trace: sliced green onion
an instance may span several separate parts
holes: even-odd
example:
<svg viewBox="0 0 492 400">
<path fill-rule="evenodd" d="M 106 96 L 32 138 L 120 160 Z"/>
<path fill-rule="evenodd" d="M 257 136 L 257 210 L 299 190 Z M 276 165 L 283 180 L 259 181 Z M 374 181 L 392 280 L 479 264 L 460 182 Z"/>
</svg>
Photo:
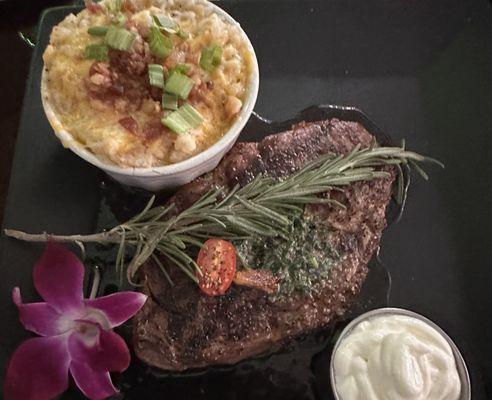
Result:
<svg viewBox="0 0 492 400">
<path fill-rule="evenodd" d="M 109 47 L 103 44 L 92 44 L 85 47 L 85 57 L 88 59 L 93 59 L 99 61 L 108 61 L 109 59 Z"/>
<path fill-rule="evenodd" d="M 160 58 L 165 58 L 170 55 L 172 51 L 174 46 L 172 40 L 161 33 L 158 28 L 152 27 L 149 34 L 148 40 L 150 49 L 152 54 Z"/>
<path fill-rule="evenodd" d="M 183 74 L 187 74 L 189 71 L 191 67 L 191 65 L 187 63 L 177 63 L 173 69 L 173 71 L 177 71 Z"/>
<path fill-rule="evenodd" d="M 164 70 L 162 65 L 156 64 L 149 64 L 148 67 L 149 81 L 151 86 L 157 87 L 160 88 L 164 88 Z"/>
<path fill-rule="evenodd" d="M 108 10 L 112 13 L 115 13 L 120 12 L 123 4 L 123 0 L 113 0 L 112 2 L 108 3 L 107 8 L 108 6 Z"/>
<path fill-rule="evenodd" d="M 180 28 L 179 29 L 177 33 L 177 34 L 181 39 L 185 40 L 189 38 L 189 33 L 185 31 Z"/>
<path fill-rule="evenodd" d="M 175 21 L 168 17 L 160 15 L 153 14 L 153 19 L 154 23 L 159 29 L 171 34 L 177 34 L 180 38 L 185 40 L 189 38 L 188 32 L 182 30 L 180 26 Z"/>
<path fill-rule="evenodd" d="M 188 132 L 191 128 L 190 126 L 179 113 L 179 110 L 173 112 L 162 119 L 162 123 L 174 132 L 178 134 L 183 134 Z"/>
<path fill-rule="evenodd" d="M 220 65 L 222 56 L 222 47 L 218 45 L 213 45 L 202 50 L 200 61 L 200 65 L 205 71 L 211 72 Z"/>
<path fill-rule="evenodd" d="M 87 31 L 90 35 L 97 36 L 105 36 L 109 28 L 106 26 L 93 26 L 87 29 L 89 30 Z"/>
<path fill-rule="evenodd" d="M 127 17 L 123 14 L 119 13 L 120 14 L 117 14 L 114 20 L 114 22 L 116 25 L 123 26 L 126 22 L 127 21 Z"/>
<path fill-rule="evenodd" d="M 162 99 L 162 107 L 163 109 L 176 110 L 178 109 L 178 98 L 177 96 L 172 94 L 164 93 Z"/>
<path fill-rule="evenodd" d="M 165 16 L 153 14 L 153 20 L 155 25 L 159 28 L 169 33 L 175 34 L 179 31 L 179 27 L 177 23 L 173 20 L 172 19 Z"/>
<path fill-rule="evenodd" d="M 169 93 L 174 94 L 181 98 L 185 100 L 188 96 L 190 92 L 194 85 L 194 81 L 185 75 L 175 70 L 170 74 L 165 86 L 165 91 Z"/>
<path fill-rule="evenodd" d="M 162 119 L 162 123 L 177 134 L 182 134 L 186 133 L 190 130 L 199 126 L 203 121 L 203 119 L 199 112 L 192 106 L 189 104 L 185 104 L 177 110 L 166 116 Z"/>
<path fill-rule="evenodd" d="M 109 46 L 113 48 L 118 50 L 127 51 L 131 49 L 136 38 L 135 34 L 121 27 L 111 26 L 108 30 L 105 39 L 105 43 Z"/>
<path fill-rule="evenodd" d="M 204 120 L 202 116 L 191 104 L 187 103 L 185 104 L 179 108 L 179 111 L 185 120 L 189 123 L 192 128 L 195 128 L 202 124 Z"/>
<path fill-rule="evenodd" d="M 163 72 L 165 81 L 167 81 L 168 77 L 169 78 L 170 73 L 164 66 L 164 70 Z"/>
</svg>

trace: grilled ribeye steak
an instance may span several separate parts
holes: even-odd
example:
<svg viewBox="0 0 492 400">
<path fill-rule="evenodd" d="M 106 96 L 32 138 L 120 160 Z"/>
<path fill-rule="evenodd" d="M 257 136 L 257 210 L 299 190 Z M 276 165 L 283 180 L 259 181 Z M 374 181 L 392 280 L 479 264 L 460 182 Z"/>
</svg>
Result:
<svg viewBox="0 0 492 400">
<path fill-rule="evenodd" d="M 332 195 L 345 205 L 346 209 L 323 204 L 306 207 L 306 213 L 325 223 L 330 231 L 331 243 L 341 255 L 340 261 L 332 268 L 330 276 L 312 296 L 296 292 L 288 298 L 268 295 L 261 290 L 233 285 L 224 296 L 208 297 L 176 267 L 168 268 L 176 286 L 170 286 L 158 268 L 150 262 L 143 268 L 143 290 L 150 298 L 134 320 L 134 346 L 137 356 L 147 364 L 161 369 L 178 371 L 218 364 L 232 364 L 247 358 L 276 350 L 292 338 L 324 326 L 345 312 L 350 302 L 359 292 L 368 272 L 367 265 L 378 246 L 382 232 L 386 225 L 385 212 L 390 199 L 394 177 L 394 172 L 387 178 L 355 183 Z M 231 188 L 237 184 L 244 185 L 260 172 L 275 176 L 285 176 L 302 167 L 306 162 L 326 153 L 347 154 L 358 144 L 367 147 L 375 139 L 360 123 L 332 120 L 298 124 L 289 131 L 269 136 L 258 143 L 239 143 L 229 152 L 216 169 L 181 188 L 171 200 L 181 209 L 186 208 L 212 188 L 222 186 Z"/>
</svg>

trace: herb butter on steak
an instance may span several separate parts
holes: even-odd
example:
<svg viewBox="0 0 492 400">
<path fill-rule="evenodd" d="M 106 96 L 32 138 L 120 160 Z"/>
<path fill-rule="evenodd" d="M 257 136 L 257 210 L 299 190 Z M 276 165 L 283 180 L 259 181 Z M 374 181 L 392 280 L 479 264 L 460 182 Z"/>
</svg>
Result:
<svg viewBox="0 0 492 400">
<path fill-rule="evenodd" d="M 224 296 L 211 297 L 204 295 L 196 284 L 189 279 L 177 268 L 167 268 L 175 284 L 170 285 L 155 264 L 149 261 L 143 269 L 143 291 L 150 297 L 134 321 L 134 348 L 138 357 L 151 366 L 166 370 L 179 371 L 219 364 L 232 364 L 251 357 L 277 350 L 290 340 L 302 334 L 322 328 L 344 313 L 351 302 L 359 292 L 368 272 L 367 265 L 377 248 L 386 223 L 385 212 L 391 198 L 392 186 L 395 177 L 393 172 L 390 177 L 352 184 L 331 195 L 345 205 L 346 209 L 325 204 L 306 207 L 306 220 L 316 221 L 316 229 L 323 229 L 322 237 L 329 241 L 331 250 L 337 256 L 326 277 L 317 283 L 317 289 L 310 293 L 295 291 L 288 296 L 273 295 L 257 289 L 233 285 Z M 244 185 L 261 172 L 280 178 L 290 174 L 318 156 L 329 153 L 336 155 L 349 153 L 358 143 L 367 148 L 375 138 L 359 123 L 331 119 L 326 121 L 297 124 L 289 131 L 269 136 L 258 143 L 238 143 L 225 157 L 216 169 L 181 188 L 170 201 L 175 203 L 178 209 L 184 209 L 214 187 L 233 187 L 237 184 Z"/>
</svg>

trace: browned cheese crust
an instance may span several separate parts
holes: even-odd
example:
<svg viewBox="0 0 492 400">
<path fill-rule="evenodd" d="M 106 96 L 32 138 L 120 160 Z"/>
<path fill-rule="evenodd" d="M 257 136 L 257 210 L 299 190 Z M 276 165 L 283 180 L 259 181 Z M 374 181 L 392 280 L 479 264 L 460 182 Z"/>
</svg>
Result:
<svg viewBox="0 0 492 400">
<path fill-rule="evenodd" d="M 353 184 L 344 189 L 344 193 L 331 194 L 346 206 L 346 210 L 326 205 L 309 206 L 306 213 L 326 223 L 331 233 L 331 242 L 343 256 L 320 291 L 312 297 L 298 293 L 285 300 L 279 300 L 257 289 L 234 286 L 224 296 L 210 297 L 203 294 L 197 286 L 176 268 L 168 268 L 175 283 L 174 288 L 168 284 L 157 267 L 149 262 L 144 268 L 143 290 L 150 298 L 134 320 L 134 346 L 137 356 L 149 365 L 162 369 L 179 371 L 219 364 L 232 364 L 248 358 L 276 350 L 293 338 L 325 326 L 344 313 L 352 300 L 358 294 L 368 272 L 367 264 L 378 247 L 382 232 L 386 226 L 385 211 L 390 200 L 394 173 L 388 178 Z M 327 121 L 298 124 L 289 131 L 267 137 L 259 143 L 238 143 L 222 161 L 216 169 L 185 186 L 171 199 L 181 209 L 186 208 L 213 187 L 224 186 L 230 188 L 237 184 L 245 184 L 260 172 L 275 176 L 285 176 L 298 169 L 307 162 L 323 154 L 347 154 L 358 144 L 368 147 L 375 138 L 358 123 L 332 119 Z"/>
</svg>

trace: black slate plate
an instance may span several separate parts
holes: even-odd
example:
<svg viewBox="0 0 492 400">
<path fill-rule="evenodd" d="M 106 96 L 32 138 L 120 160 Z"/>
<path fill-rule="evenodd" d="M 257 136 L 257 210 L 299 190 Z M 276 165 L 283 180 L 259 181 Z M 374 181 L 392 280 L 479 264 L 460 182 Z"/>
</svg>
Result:
<svg viewBox="0 0 492 400">
<path fill-rule="evenodd" d="M 369 2 L 351 0 L 317 1 L 269 1 L 221 2 L 250 35 L 257 52 L 261 71 L 261 86 L 256 111 L 266 118 L 277 121 L 286 120 L 311 104 L 341 104 L 359 107 L 396 141 L 405 136 L 410 148 L 435 156 L 446 163 L 446 171 L 432 171 L 431 184 L 415 180 L 411 189 L 406 211 L 400 223 L 392 225 L 384 234 L 380 256 L 394 278 L 389 305 L 413 309 L 431 318 L 447 331 L 461 349 L 470 369 L 474 400 L 492 398 L 492 344 L 490 340 L 492 299 L 489 293 L 492 282 L 489 252 L 491 216 L 492 124 L 492 9 L 487 0 L 415 2 L 377 0 Z M 42 22 L 39 45 L 34 54 L 17 145 L 4 226 L 35 232 L 46 230 L 61 233 L 91 233 L 97 224 L 104 189 L 100 188 L 101 174 L 58 144 L 43 114 L 39 93 L 39 79 L 42 65 L 41 56 L 51 29 L 69 10 L 65 8 L 49 11 Z M 317 337 L 304 341 L 318 353 L 312 360 L 310 352 L 301 352 L 305 359 L 292 359 L 287 352 L 278 359 L 284 370 L 274 370 L 268 359 L 245 364 L 233 380 L 230 371 L 217 370 L 192 378 L 173 378 L 165 383 L 140 383 L 127 388 L 127 397 L 140 399 L 174 397 L 211 399 L 220 398 L 329 398 L 328 351 L 318 352 Z M 31 266 L 41 251 L 41 247 L 2 238 L 0 245 L 0 290 L 2 331 L 0 337 L 2 376 L 8 356 L 27 334 L 20 326 L 10 295 L 12 286 L 21 285 L 27 301 L 36 299 L 31 280 Z M 242 139 L 253 139 L 258 132 L 243 131 Z M 77 398 L 76 390 L 62 398 Z M 292 384 L 291 376 L 299 378 Z"/>
</svg>

